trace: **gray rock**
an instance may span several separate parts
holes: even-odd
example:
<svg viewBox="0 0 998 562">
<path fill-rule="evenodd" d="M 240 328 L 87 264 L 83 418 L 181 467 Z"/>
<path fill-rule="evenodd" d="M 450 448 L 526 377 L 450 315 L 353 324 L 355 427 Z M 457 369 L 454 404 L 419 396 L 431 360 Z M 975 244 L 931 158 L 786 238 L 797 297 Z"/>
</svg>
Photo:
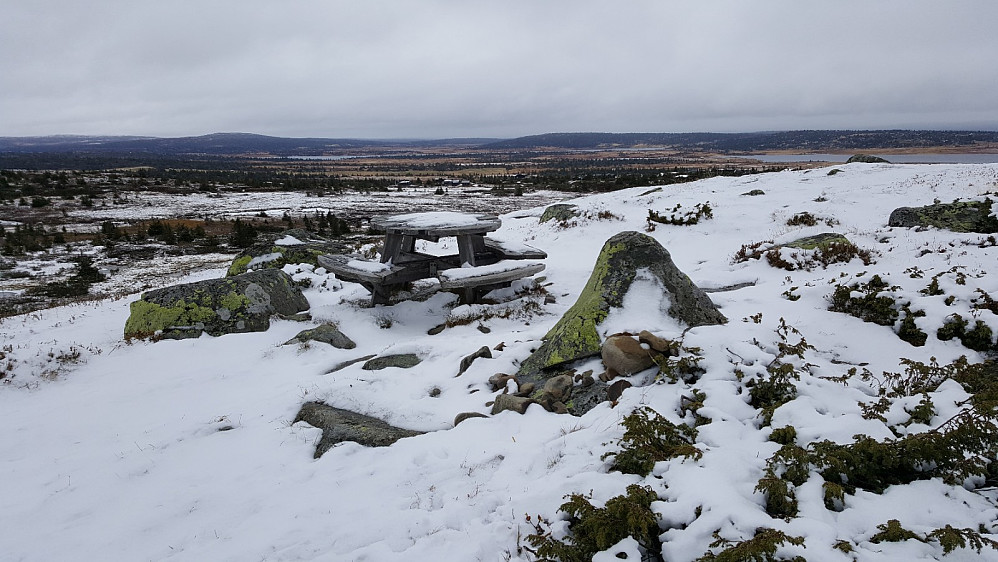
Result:
<svg viewBox="0 0 998 562">
<path fill-rule="evenodd" d="M 850 157 L 847 161 L 847 163 L 854 163 L 858 162 L 863 163 L 890 163 L 889 161 L 883 158 L 871 155 L 863 154 L 857 154 Z"/>
<path fill-rule="evenodd" d="M 663 286 L 669 294 L 670 309 L 666 313 L 690 326 L 722 324 L 728 320 L 717 309 L 705 292 L 700 289 L 674 264 L 668 251 L 654 239 L 642 233 L 630 231 L 617 234 L 606 242 L 593 269 L 592 275 L 576 302 L 545 336 L 543 344 L 520 365 L 519 378 L 547 378 L 539 374 L 558 365 L 599 354 L 602 346 L 596 326 L 606 318 L 611 308 L 620 308 L 638 270 L 648 270 Z"/>
<path fill-rule="evenodd" d="M 832 244 L 852 244 L 844 235 L 836 233 L 829 232 L 801 238 L 782 245 L 784 247 L 807 250 L 823 249 Z"/>
<path fill-rule="evenodd" d="M 327 374 L 331 374 L 350 366 L 354 364 L 372 359 L 377 356 L 372 354 L 339 363 L 324 373 Z"/>
<path fill-rule="evenodd" d="M 484 346 L 475 352 L 465 357 L 461 360 L 457 376 L 462 375 L 471 365 L 477 358 L 487 358 L 491 359 L 492 357 L 491 351 L 488 346 Z"/>
<path fill-rule="evenodd" d="M 939 203 L 922 207 L 902 207 L 894 210 L 889 217 L 888 226 L 895 227 L 934 227 L 955 232 L 993 233 L 998 232 L 998 218 L 991 216 L 993 202 L 990 198 L 984 201 L 970 201 L 947 203 Z"/>
<path fill-rule="evenodd" d="M 546 381 L 541 392 L 548 394 L 555 401 L 565 402 L 571 397 L 573 386 L 573 377 L 568 374 L 564 374 L 550 378 Z"/>
<path fill-rule="evenodd" d="M 398 354 L 394 355 L 379 356 L 369 360 L 361 368 L 365 370 L 379 370 L 391 367 L 405 369 L 413 367 L 419 364 L 422 360 L 417 354 Z"/>
<path fill-rule="evenodd" d="M 475 418 L 488 418 L 488 416 L 484 414 L 477 412 L 464 412 L 458 414 L 455 418 L 453 424 L 455 427 L 462 422 L 468 419 Z"/>
<path fill-rule="evenodd" d="M 542 214 L 539 222 L 542 223 L 552 220 L 556 220 L 562 222 L 567 221 L 579 216 L 577 205 L 565 204 L 554 204 L 547 207 Z"/>
<path fill-rule="evenodd" d="M 529 405 L 535 403 L 534 399 L 506 394 L 499 394 L 495 400 L 491 412 L 492 416 L 508 410 L 523 414 Z"/>
<path fill-rule="evenodd" d="M 232 276 L 244 273 L 250 268 L 255 270 L 267 268 L 279 269 L 288 264 L 307 263 L 318 267 L 317 256 L 324 254 L 344 254 L 352 251 L 351 245 L 343 241 L 330 239 L 301 229 L 292 229 L 277 233 L 260 235 L 259 241 L 236 255 L 226 275 Z M 275 244 L 275 242 L 289 236 L 296 239 L 303 244 Z"/>
<path fill-rule="evenodd" d="M 356 347 L 356 343 L 341 332 L 335 324 L 328 323 L 324 323 L 312 329 L 303 330 L 293 338 L 285 343 L 284 345 L 314 341 L 328 344 L 340 349 L 352 349 Z"/>
<path fill-rule="evenodd" d="M 488 381 L 493 391 L 497 391 L 505 389 L 509 380 L 516 380 L 514 376 L 502 373 L 497 373 L 489 377 Z"/>
<path fill-rule="evenodd" d="M 421 435 L 423 432 L 394 427 L 379 419 L 315 402 L 308 402 L 302 406 L 293 423 L 303 421 L 322 430 L 322 436 L 316 447 L 314 458 L 318 458 L 334 445 L 346 441 L 352 441 L 365 446 L 374 447 L 388 446 L 403 438 Z"/>
<path fill-rule="evenodd" d="M 607 338 L 602 345 L 601 354 L 604 365 L 608 368 L 621 375 L 628 376 L 650 368 L 656 364 L 653 356 L 659 353 L 643 348 L 639 340 L 629 335 L 615 335 Z"/>
<path fill-rule="evenodd" d="M 158 336 L 177 339 L 201 336 L 202 332 L 215 336 L 233 333 L 264 331 L 269 329 L 271 315 L 292 316 L 309 308 L 308 302 L 290 277 L 279 270 L 261 270 L 233 277 L 208 280 L 162 288 L 144 293 L 140 300 L 131 303 L 131 313 L 125 325 L 124 334 L 126 338 Z"/>
<path fill-rule="evenodd" d="M 581 416 L 588 412 L 599 404 L 608 400 L 608 386 L 605 382 L 594 381 L 593 384 L 581 386 L 574 388 L 571 400 L 567 403 L 568 413 L 574 416 Z"/>
</svg>

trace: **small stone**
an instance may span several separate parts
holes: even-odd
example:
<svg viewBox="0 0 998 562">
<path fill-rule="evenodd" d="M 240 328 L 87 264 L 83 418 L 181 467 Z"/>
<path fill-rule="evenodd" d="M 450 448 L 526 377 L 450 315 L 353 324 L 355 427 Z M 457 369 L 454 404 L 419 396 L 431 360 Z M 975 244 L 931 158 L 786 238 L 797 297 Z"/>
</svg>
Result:
<svg viewBox="0 0 998 562">
<path fill-rule="evenodd" d="M 479 331 L 484 334 L 487 334 L 491 332 L 491 329 L 483 325 L 478 325 L 480 326 L 477 326 L 478 331 Z"/>
<path fill-rule="evenodd" d="M 533 393 L 536 388 L 535 384 L 531 382 L 527 382 L 529 383 L 525 383 L 519 387 L 519 391 L 516 394 L 520 396 L 529 396 Z"/>
<path fill-rule="evenodd" d="M 546 381 L 543 388 L 543 392 L 550 394 L 555 401 L 565 401 L 571 396 L 571 392 L 573 385 L 573 376 L 565 374 L 554 377 Z"/>
<path fill-rule="evenodd" d="M 596 383 L 591 373 L 582 377 L 581 386 L 586 389 Z"/>
<path fill-rule="evenodd" d="M 654 350 L 667 355 L 672 355 L 673 345 L 671 341 L 654 335 L 646 330 L 640 332 L 638 336 L 639 342 L 646 344 Z"/>
<path fill-rule="evenodd" d="M 428 330 L 427 333 L 429 335 L 436 335 L 440 333 L 446 328 L 446 324 L 440 324 Z"/>
<path fill-rule="evenodd" d="M 488 416 L 484 414 L 477 412 L 464 412 L 458 414 L 455 418 L 453 424 L 455 426 L 468 419 L 473 418 L 487 418 Z"/>
<path fill-rule="evenodd" d="M 497 396 L 492 407 L 491 414 L 495 415 L 503 411 L 508 410 L 523 414 L 529 405 L 536 402 L 529 398 L 516 396 L 507 394 L 502 394 Z"/>
<path fill-rule="evenodd" d="M 489 377 L 488 381 L 491 387 L 492 391 L 498 391 L 506 387 L 507 381 L 511 380 L 516 380 L 514 376 L 502 373 L 497 373 Z"/>
<path fill-rule="evenodd" d="M 462 375 L 471 365 L 477 358 L 492 358 L 491 352 L 488 346 L 483 346 L 475 352 L 465 357 L 461 360 L 457 376 Z"/>
<path fill-rule="evenodd" d="M 624 390 L 631 387 L 632 385 L 629 381 L 623 380 L 619 380 L 610 385 L 607 391 L 607 399 L 610 401 L 615 401 L 620 398 Z"/>
<path fill-rule="evenodd" d="M 442 391 L 439 387 L 434 387 L 430 390 L 429 395 L 431 397 L 438 397 L 440 396 Z"/>
<path fill-rule="evenodd" d="M 620 374 L 610 368 L 599 375 L 599 380 L 604 382 L 608 382 Z"/>
<path fill-rule="evenodd" d="M 500 343 L 496 345 L 493 349 L 493 350 L 497 351 L 501 351 L 505 348 L 505 344 L 504 342 L 500 342 Z"/>
</svg>

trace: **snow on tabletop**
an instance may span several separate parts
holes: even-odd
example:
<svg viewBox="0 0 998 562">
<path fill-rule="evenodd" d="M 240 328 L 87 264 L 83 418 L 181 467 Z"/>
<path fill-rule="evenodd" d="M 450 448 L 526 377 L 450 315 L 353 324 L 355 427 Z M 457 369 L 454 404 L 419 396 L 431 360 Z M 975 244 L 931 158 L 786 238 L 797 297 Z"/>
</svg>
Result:
<svg viewBox="0 0 998 562">
<path fill-rule="evenodd" d="M 395 215 L 382 219 L 387 223 L 403 224 L 408 227 L 415 228 L 457 228 L 475 226 L 481 223 L 482 215 L 478 215 L 447 211 L 415 213 Z"/>
<path fill-rule="evenodd" d="M 346 266 L 353 269 L 367 272 L 376 273 L 385 271 L 391 269 L 391 264 L 367 260 L 361 260 L 351 259 L 346 262 Z"/>
<path fill-rule="evenodd" d="M 801 374 L 797 397 L 774 411 L 772 427 L 794 426 L 799 446 L 822 440 L 849 444 L 857 433 L 893 439 L 889 424 L 863 415 L 862 406 L 880 399 L 875 380 L 834 381 L 849 371 L 902 372 L 901 358 L 946 364 L 963 355 L 978 363 L 983 355 L 935 336 L 942 319 L 954 313 L 998 327 L 998 315 L 971 308 L 980 290 L 998 297 L 998 248 L 983 235 L 885 227 L 892 208 L 982 196 L 998 184 L 998 165 L 846 165 L 829 168 L 714 179 L 668 186 L 650 195 L 646 187 L 578 198 L 576 225 L 568 228 L 531 219 L 506 220 L 496 237 L 540 245 L 548 254 L 545 287 L 552 303 L 458 306 L 454 295 L 440 292 L 422 300 L 369 308 L 367 289 L 305 268 L 294 274 L 311 305 L 312 325 L 274 319 L 266 332 L 177 340 L 122 342 L 122 328 L 137 293 L 127 298 L 75 304 L 0 320 L 3 350 L 0 404 L 5 429 L 0 434 L 0 553 L 13 560 L 140 560 L 437 560 L 531 560 L 524 537 L 535 531 L 524 515 L 549 519 L 559 539 L 568 527 L 558 509 L 567 493 L 587 493 L 598 507 L 636 482 L 654 489 L 665 560 L 684 562 L 704 556 L 716 536 L 739 542 L 763 526 L 804 538 L 804 547 L 782 547 L 779 552 L 812 560 L 995 560 L 998 553 L 961 548 L 945 555 L 937 542 L 870 543 L 879 526 L 894 518 L 920 536 L 947 525 L 995 534 L 996 498 L 977 478 L 953 487 L 937 478 L 847 495 L 841 512 L 825 508 L 822 478 L 814 470 L 796 490 L 799 514 L 788 520 L 770 517 L 756 486 L 777 448 L 749 400 L 745 381 L 764 373 L 779 351 L 781 319 L 814 347 L 794 362 Z M 700 349 L 702 374 L 696 381 L 654 384 L 652 371 L 636 374 L 614 407 L 605 402 L 580 418 L 551 414 L 532 404 L 523 415 L 509 412 L 452 426 L 458 412 L 488 413 L 494 396 L 486 380 L 495 373 L 513 373 L 581 293 L 604 241 L 622 230 L 646 231 L 648 210 L 687 209 L 709 200 L 715 217 L 692 226 L 657 225 L 652 233 L 696 284 L 717 288 L 752 279 L 755 284 L 709 295 L 729 320 L 725 325 L 687 329 L 660 316 L 668 300 L 654 297 L 654 281 L 643 278 L 601 327 L 605 331 L 646 329 Z M 622 418 L 638 406 L 649 406 L 674 423 L 694 423 L 679 407 L 695 390 L 705 395 L 696 442 L 701 459 L 660 461 L 647 478 L 611 472 L 601 454 L 618 450 Z M 312 459 L 319 430 L 292 421 L 303 402 L 314 400 L 381 418 L 396 426 L 428 432 L 381 449 L 343 443 Z M 742 245 L 836 231 L 874 253 L 874 264 L 857 261 L 807 271 L 775 269 L 762 260 L 734 261 Z M 899 339 L 893 329 L 827 310 L 835 285 L 867 282 L 875 273 L 884 276 L 898 300 L 927 313 L 914 321 L 928 335 L 925 346 L 915 347 Z M 893 425 L 898 432 L 924 432 L 955 415 L 967 394 L 949 382 L 929 394 L 936 408 L 928 424 Z M 332 367 L 368 355 L 393 353 L 417 349 L 423 362 L 409 370 L 365 371 L 359 362 L 328 375 Z M 280 345 L 319 322 L 334 322 L 358 347 Z M 904 398 L 883 413 L 890 424 L 906 420 L 916 401 Z M 787 218 L 805 210 L 836 225 L 787 226 Z M 485 345 L 494 358 L 477 360 L 458 378 L 460 360 Z M 431 337 L 426 331 L 460 315 L 464 320 Z M 195 273 L 183 281 L 221 276 L 225 270 Z M 921 293 L 935 276 L 943 295 Z M 615 549 L 633 555 L 636 545 L 625 539 Z M 576 368 L 602 370 L 596 357 Z M 766 195 L 741 196 L 756 188 Z M 848 557 L 835 546 L 850 545 Z"/>
</svg>

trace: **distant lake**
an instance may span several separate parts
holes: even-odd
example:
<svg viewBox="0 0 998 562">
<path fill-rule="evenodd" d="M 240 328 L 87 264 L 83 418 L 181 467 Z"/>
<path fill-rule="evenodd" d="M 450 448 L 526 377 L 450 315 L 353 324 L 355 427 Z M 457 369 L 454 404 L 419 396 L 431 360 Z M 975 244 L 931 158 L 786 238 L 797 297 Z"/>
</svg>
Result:
<svg viewBox="0 0 998 562">
<path fill-rule="evenodd" d="M 958 153 L 893 154 L 879 154 L 871 153 L 871 155 L 878 156 L 893 163 L 958 163 L 971 164 L 998 163 L 998 154 Z M 825 162 L 834 163 L 845 163 L 852 154 L 840 154 L 817 153 L 813 154 L 774 154 L 740 155 L 734 156 L 739 158 L 754 159 L 767 163 Z"/>
</svg>

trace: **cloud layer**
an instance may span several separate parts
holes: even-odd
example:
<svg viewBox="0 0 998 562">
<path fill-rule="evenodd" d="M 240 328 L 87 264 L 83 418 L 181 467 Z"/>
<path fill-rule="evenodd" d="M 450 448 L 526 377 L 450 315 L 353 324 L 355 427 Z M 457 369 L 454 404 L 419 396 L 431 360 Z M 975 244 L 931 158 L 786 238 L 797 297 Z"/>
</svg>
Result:
<svg viewBox="0 0 998 562">
<path fill-rule="evenodd" d="M 689 2 L 639 0 L 617 3 L 591 1 L 371 0 L 299 0 L 125 1 L 15 0 L 0 20 L 0 136 L 72 133 L 177 136 L 232 130 L 291 136 L 388 138 L 392 137 L 515 136 L 555 131 L 738 131 L 815 128 L 998 128 L 998 34 L 994 33 L 998 4 L 991 0 L 968 0 L 947 3 L 918 0 L 803 2 L 789 0 Z"/>
</svg>

